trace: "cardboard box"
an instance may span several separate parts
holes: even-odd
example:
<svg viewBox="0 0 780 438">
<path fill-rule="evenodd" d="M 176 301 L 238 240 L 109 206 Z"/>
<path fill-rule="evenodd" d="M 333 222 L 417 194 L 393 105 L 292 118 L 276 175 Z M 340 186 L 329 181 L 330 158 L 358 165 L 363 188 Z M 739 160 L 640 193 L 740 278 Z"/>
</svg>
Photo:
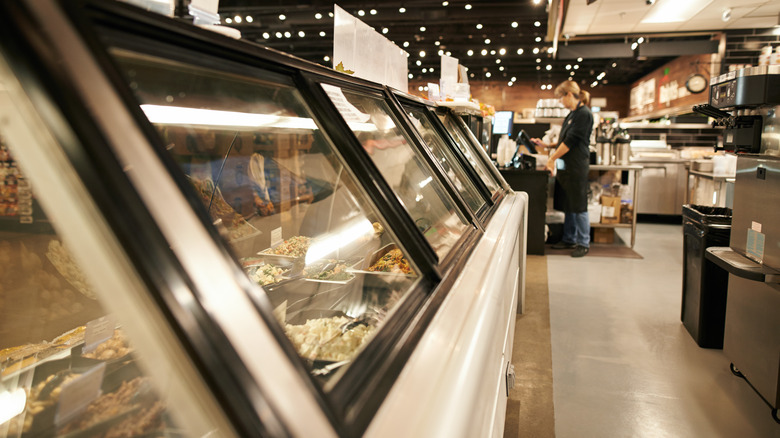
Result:
<svg viewBox="0 0 780 438">
<path fill-rule="evenodd" d="M 612 228 L 593 228 L 594 234 L 593 243 L 610 244 L 614 243 L 615 234 L 615 230 Z"/>
<path fill-rule="evenodd" d="M 601 211 L 601 223 L 606 224 L 619 223 L 620 219 L 621 201 L 620 197 L 610 196 L 602 196 L 601 199 L 602 210 Z"/>
</svg>

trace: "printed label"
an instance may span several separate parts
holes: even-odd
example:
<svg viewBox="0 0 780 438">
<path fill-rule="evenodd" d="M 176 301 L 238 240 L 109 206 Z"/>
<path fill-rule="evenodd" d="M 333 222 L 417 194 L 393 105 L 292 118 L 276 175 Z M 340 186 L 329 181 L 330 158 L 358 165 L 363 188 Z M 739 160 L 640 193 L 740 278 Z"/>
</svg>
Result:
<svg viewBox="0 0 780 438">
<path fill-rule="evenodd" d="M 283 242 L 282 233 L 282 229 L 283 228 L 279 227 L 271 231 L 271 247 L 273 247 Z"/>
<path fill-rule="evenodd" d="M 113 335 L 116 324 L 113 316 L 110 315 L 88 322 L 86 326 L 85 335 L 85 342 L 82 353 L 88 353 L 94 351 L 98 345 L 106 340 L 110 339 Z"/>
<path fill-rule="evenodd" d="M 55 423 L 58 427 L 66 423 L 84 410 L 93 401 L 101 394 L 101 387 L 105 370 L 105 362 L 103 362 L 90 369 L 90 370 L 68 382 L 62 385 L 55 417 Z"/>
<path fill-rule="evenodd" d="M 762 224 L 754 221 L 752 221 L 751 228 L 753 230 L 759 233 L 761 233 L 762 229 Z"/>
</svg>

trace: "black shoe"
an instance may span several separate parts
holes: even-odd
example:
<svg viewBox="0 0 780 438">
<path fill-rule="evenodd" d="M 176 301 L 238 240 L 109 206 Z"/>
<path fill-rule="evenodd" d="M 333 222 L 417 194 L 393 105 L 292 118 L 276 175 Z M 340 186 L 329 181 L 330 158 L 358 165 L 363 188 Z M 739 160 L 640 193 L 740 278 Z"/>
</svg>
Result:
<svg viewBox="0 0 780 438">
<path fill-rule="evenodd" d="M 582 246 L 578 244 L 570 256 L 575 257 L 582 257 L 586 255 L 589 251 L 589 247 Z"/>
<path fill-rule="evenodd" d="M 562 241 L 552 245 L 552 249 L 573 249 L 577 247 L 577 245 L 573 243 L 569 243 Z"/>
</svg>

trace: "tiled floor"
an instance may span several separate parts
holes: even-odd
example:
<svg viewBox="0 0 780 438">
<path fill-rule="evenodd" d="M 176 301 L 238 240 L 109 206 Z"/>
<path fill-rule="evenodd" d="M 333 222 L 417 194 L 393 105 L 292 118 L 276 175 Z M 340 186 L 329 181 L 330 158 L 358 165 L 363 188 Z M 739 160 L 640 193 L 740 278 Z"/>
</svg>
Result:
<svg viewBox="0 0 780 438">
<path fill-rule="evenodd" d="M 591 257 L 577 259 L 560 255 L 547 257 L 552 349 L 555 432 L 557 437 L 780 437 L 780 426 L 771 418 L 770 409 L 746 383 L 730 373 L 728 360 L 721 350 L 701 349 L 692 339 L 680 321 L 682 261 L 682 231 L 680 225 L 639 224 L 635 248 L 644 260 Z"/>
</svg>

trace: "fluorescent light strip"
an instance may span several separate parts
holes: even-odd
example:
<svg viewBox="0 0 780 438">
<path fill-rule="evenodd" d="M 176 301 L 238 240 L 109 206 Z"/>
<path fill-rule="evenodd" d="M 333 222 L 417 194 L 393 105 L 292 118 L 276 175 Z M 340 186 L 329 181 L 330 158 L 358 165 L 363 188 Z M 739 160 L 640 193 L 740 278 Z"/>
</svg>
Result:
<svg viewBox="0 0 780 438">
<path fill-rule="evenodd" d="M 238 112 L 171 106 L 144 104 L 140 107 L 152 124 L 196 126 L 250 130 L 261 128 L 299 129 L 314 130 L 320 129 L 311 118 L 279 116 Z M 353 131 L 366 132 L 377 131 L 377 127 L 371 123 L 347 122 Z"/>
<path fill-rule="evenodd" d="M 650 12 L 640 21 L 643 23 L 667 23 L 684 22 L 689 20 L 710 4 L 714 0 L 687 0 L 683 1 L 669 0 L 657 0 L 655 4 L 651 8 Z"/>
</svg>

